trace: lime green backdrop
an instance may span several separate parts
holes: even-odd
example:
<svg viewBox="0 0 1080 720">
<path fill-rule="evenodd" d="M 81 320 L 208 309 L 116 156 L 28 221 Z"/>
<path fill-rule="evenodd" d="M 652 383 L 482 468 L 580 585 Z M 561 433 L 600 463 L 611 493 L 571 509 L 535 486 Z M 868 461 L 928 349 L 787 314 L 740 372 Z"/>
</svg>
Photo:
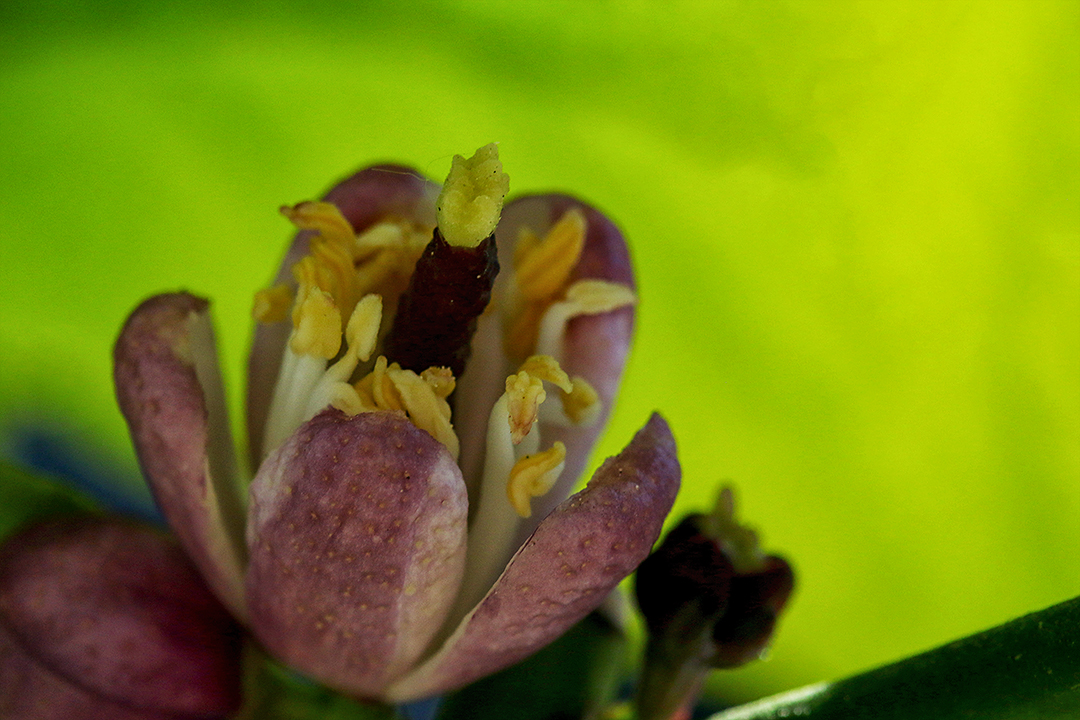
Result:
<svg viewBox="0 0 1080 720">
<path fill-rule="evenodd" d="M 614 452 L 655 407 L 663 409 L 679 438 L 686 482 L 676 513 L 706 506 L 721 478 L 738 482 L 745 517 L 762 529 L 767 546 L 790 555 L 802 581 L 768 662 L 718 678 L 713 689 L 741 699 L 887 662 L 1080 592 L 1080 2 L 547 2 L 317 2 L 300 5 L 190 2 L 171 10 L 130 2 L 8 2 L 0 12 L 0 431 L 53 422 L 92 453 L 137 475 L 111 389 L 109 352 L 118 327 L 135 302 L 156 291 L 184 287 L 214 298 L 230 392 L 240 399 L 251 293 L 269 280 L 290 230 L 275 208 L 313 196 L 362 163 L 390 159 L 407 162 L 440 179 L 453 155 L 496 139 L 516 192 L 566 188 L 616 217 L 632 243 L 642 295 L 635 353 L 603 452 Z"/>
</svg>

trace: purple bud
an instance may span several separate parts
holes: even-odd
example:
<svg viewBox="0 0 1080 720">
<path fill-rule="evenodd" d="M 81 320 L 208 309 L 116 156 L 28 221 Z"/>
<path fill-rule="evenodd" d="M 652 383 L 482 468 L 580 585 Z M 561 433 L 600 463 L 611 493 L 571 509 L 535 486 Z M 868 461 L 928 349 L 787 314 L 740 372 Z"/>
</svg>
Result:
<svg viewBox="0 0 1080 720">
<path fill-rule="evenodd" d="M 0 705 L 4 717 L 49 718 L 224 718 L 234 713 L 240 705 L 240 631 L 179 548 L 156 531 L 117 520 L 88 516 L 59 519 L 36 525 L 9 539 L 0 552 Z"/>
</svg>

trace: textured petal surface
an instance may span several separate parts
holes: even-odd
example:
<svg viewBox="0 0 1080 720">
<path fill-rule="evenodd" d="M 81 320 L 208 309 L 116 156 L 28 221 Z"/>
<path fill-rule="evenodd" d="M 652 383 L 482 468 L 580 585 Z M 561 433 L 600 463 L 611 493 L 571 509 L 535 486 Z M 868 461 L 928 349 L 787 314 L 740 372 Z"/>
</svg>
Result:
<svg viewBox="0 0 1080 720">
<path fill-rule="evenodd" d="M 0 554 L 0 690 L 1 717 L 128 717 L 156 717 L 159 712 L 173 716 L 226 717 L 240 706 L 240 630 L 204 584 L 179 547 L 152 530 L 119 521 L 90 516 L 52 521 L 33 527 L 10 539 Z"/>
<path fill-rule="evenodd" d="M 464 620 L 440 651 L 418 670 L 390 688 L 389 698 L 396 701 L 423 697 L 466 684 L 520 660 L 555 639 L 602 602 L 609 592 L 648 555 L 678 491 L 680 475 L 674 440 L 664 419 L 655 414 L 624 450 L 603 464 L 585 489 L 567 500 L 545 519 L 512 560 L 492 590 Z"/>
<path fill-rule="evenodd" d="M 238 490 L 236 465 L 206 301 L 183 292 L 152 297 L 137 308 L 124 326 L 114 350 L 114 376 L 120 408 L 128 423 L 141 467 L 162 512 L 213 590 L 237 617 L 244 617 L 242 575 L 244 561 L 243 528 L 243 501 Z"/>
<path fill-rule="evenodd" d="M 461 474 L 445 447 L 401 416 L 386 412 L 364 413 L 351 417 L 332 409 L 315 416 L 267 459 L 252 486 L 251 518 L 248 533 L 251 558 L 247 580 L 252 629 L 261 642 L 281 660 L 332 687 L 362 697 L 378 697 L 389 682 L 415 662 L 442 623 L 460 581 L 465 553 L 467 501 Z"/>
<path fill-rule="evenodd" d="M 385 218 L 404 218 L 435 227 L 435 201 L 440 187 L 410 168 L 388 164 L 370 167 L 360 171 L 334 186 L 323 199 L 336 205 L 358 234 Z M 257 467 L 262 458 L 262 442 L 267 413 L 291 326 L 287 323 L 256 324 L 249 364 L 247 398 L 247 417 L 252 467 Z M 295 285 L 291 272 L 293 264 L 308 253 L 312 230 L 296 233 L 273 283 Z"/>
</svg>

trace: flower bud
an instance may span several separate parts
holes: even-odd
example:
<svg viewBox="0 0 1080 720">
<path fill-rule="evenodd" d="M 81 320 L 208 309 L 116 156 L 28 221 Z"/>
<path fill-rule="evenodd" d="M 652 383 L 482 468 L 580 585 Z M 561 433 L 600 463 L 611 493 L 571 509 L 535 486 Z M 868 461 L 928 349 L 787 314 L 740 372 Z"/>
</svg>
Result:
<svg viewBox="0 0 1080 720">
<path fill-rule="evenodd" d="M 770 642 L 779 616 L 794 589 L 794 574 L 789 564 L 781 557 L 761 553 L 756 533 L 734 521 L 734 498 L 730 488 L 722 490 L 716 509 L 709 515 L 697 514 L 686 517 L 642 564 L 636 574 L 635 593 L 650 633 L 645 670 L 638 698 L 640 718 L 666 718 L 692 700 L 709 668 L 735 668 L 761 656 Z"/>
<path fill-rule="evenodd" d="M 177 545 L 153 530 L 122 521 L 89 516 L 54 520 L 36 525 L 11 538 L 0 551 L 0 707 L 5 718 L 68 719 L 75 717 L 126 720 L 224 718 L 233 715 L 240 705 L 240 631 Z"/>
</svg>

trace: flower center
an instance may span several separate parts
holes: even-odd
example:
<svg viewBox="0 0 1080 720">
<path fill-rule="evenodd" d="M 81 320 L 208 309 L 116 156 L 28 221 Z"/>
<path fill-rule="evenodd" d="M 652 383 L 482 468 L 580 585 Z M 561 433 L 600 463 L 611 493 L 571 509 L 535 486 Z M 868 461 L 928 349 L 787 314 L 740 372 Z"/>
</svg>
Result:
<svg viewBox="0 0 1080 720">
<path fill-rule="evenodd" d="M 431 230 L 400 219 L 388 218 L 357 236 L 335 205 L 319 202 L 305 202 L 281 210 L 299 229 L 316 232 L 309 242 L 309 253 L 294 265 L 292 271 L 297 284 L 295 295 L 286 284 L 257 292 L 252 313 L 260 323 L 285 320 L 291 303 L 292 330 L 284 355 L 265 430 L 264 446 L 268 451 L 284 441 L 300 424 L 330 404 L 354 415 L 364 405 L 350 383 L 359 363 L 366 363 L 379 342 L 379 333 L 408 285 L 414 264 L 426 245 Z"/>
<path fill-rule="evenodd" d="M 330 404 L 348 414 L 378 410 L 403 413 L 442 443 L 457 457 L 459 444 L 451 423 L 451 409 L 447 400 L 466 361 L 476 320 L 487 304 L 498 267 L 493 235 L 509 184 L 493 143 L 466 159 L 457 155 L 437 203 L 438 226 L 421 228 L 406 220 L 387 218 L 358 235 L 335 205 L 323 202 L 304 202 L 281 210 L 299 229 L 312 232 L 308 253 L 291 268 L 297 291 L 283 285 L 256 293 L 253 313 L 259 322 L 284 321 L 291 303 L 292 328 L 267 417 L 263 450 L 273 450 L 307 420 Z M 379 348 L 383 352 L 372 366 L 366 364 Z"/>
</svg>

